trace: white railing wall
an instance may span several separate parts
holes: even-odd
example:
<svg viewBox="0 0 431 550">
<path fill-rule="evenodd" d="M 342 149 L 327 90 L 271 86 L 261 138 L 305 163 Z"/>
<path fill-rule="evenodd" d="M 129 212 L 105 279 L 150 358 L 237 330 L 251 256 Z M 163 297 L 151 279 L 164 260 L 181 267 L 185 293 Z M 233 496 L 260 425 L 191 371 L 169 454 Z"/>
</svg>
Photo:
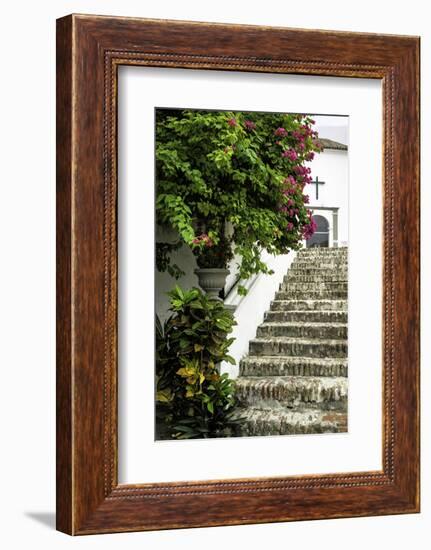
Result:
<svg viewBox="0 0 431 550">
<path fill-rule="evenodd" d="M 232 334 L 235 340 L 231 346 L 229 353 L 236 361 L 236 366 L 223 361 L 220 371 L 227 372 L 232 379 L 238 376 L 240 359 L 248 353 L 249 341 L 255 337 L 257 327 L 262 323 L 264 315 L 275 295 L 296 254 L 293 251 L 286 255 L 273 256 L 266 253 L 262 253 L 262 259 L 275 273 L 271 275 L 258 275 L 243 283 L 248 290 L 247 296 L 240 296 L 234 287 L 225 301 L 226 306 L 236 306 L 234 315 L 237 322 Z"/>
</svg>

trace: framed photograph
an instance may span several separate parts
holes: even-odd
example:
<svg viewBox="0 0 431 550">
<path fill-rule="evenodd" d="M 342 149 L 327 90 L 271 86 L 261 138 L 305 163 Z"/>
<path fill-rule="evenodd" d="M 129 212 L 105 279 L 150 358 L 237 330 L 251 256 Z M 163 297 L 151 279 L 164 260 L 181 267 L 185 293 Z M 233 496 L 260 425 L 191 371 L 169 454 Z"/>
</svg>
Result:
<svg viewBox="0 0 431 550">
<path fill-rule="evenodd" d="M 57 20 L 57 529 L 71 535 L 419 512 L 419 37 L 78 15 Z"/>
</svg>

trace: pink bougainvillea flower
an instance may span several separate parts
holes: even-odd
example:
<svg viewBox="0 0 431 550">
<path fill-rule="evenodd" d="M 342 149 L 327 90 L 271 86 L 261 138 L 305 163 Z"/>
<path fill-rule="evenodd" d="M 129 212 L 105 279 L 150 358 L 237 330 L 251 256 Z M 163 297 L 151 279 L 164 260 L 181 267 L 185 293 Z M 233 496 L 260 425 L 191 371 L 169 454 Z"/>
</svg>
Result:
<svg viewBox="0 0 431 550">
<path fill-rule="evenodd" d="M 311 161 L 313 160 L 315 155 L 312 151 L 308 153 L 305 158 L 307 161 Z"/>
<path fill-rule="evenodd" d="M 247 130 L 251 131 L 255 129 L 256 128 L 256 124 L 253 121 L 249 120 L 245 120 L 244 125 Z"/>
<path fill-rule="evenodd" d="M 305 124 L 301 126 L 301 128 L 304 133 L 304 134 L 308 136 L 312 134 L 313 130 L 307 125 Z"/>
<path fill-rule="evenodd" d="M 237 122 L 235 118 L 230 118 L 228 121 L 229 126 L 234 127 L 237 125 Z"/>
<path fill-rule="evenodd" d="M 202 234 L 194 238 L 192 242 L 194 244 L 199 245 L 203 244 L 205 246 L 209 248 L 213 246 L 213 242 L 211 238 L 205 233 Z"/>
<path fill-rule="evenodd" d="M 292 222 L 288 222 L 287 225 L 287 230 L 290 231 L 294 228 L 294 224 Z"/>
<path fill-rule="evenodd" d="M 303 199 L 305 204 L 308 204 L 309 202 L 309 197 L 308 195 L 304 195 Z"/>
<path fill-rule="evenodd" d="M 288 133 L 285 128 L 281 127 L 278 127 L 274 132 L 275 135 L 278 136 L 284 137 L 288 135 Z"/>
<path fill-rule="evenodd" d="M 297 175 L 302 176 L 306 174 L 306 170 L 304 166 L 300 165 L 295 165 L 293 169 Z"/>
<path fill-rule="evenodd" d="M 309 223 L 305 225 L 304 226 L 302 231 L 304 239 L 306 240 L 310 239 L 313 235 L 315 231 L 317 226 L 315 222 L 311 218 L 310 223 Z"/>
<path fill-rule="evenodd" d="M 284 150 L 282 153 L 282 157 L 287 158 L 292 161 L 293 161 L 297 160 L 298 156 L 295 150 L 291 149 L 287 150 Z"/>
</svg>

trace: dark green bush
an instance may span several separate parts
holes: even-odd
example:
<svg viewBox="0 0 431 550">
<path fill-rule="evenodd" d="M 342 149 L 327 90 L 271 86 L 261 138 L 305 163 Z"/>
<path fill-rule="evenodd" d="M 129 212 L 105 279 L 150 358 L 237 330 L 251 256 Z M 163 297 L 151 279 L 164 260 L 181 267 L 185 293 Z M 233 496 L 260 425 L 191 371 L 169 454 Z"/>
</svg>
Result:
<svg viewBox="0 0 431 550">
<path fill-rule="evenodd" d="M 233 339 L 228 337 L 235 323 L 232 314 L 225 309 L 222 302 L 209 297 L 196 287 L 186 292 L 177 286 L 169 294 L 172 314 L 162 326 L 158 318 L 156 329 L 156 400 L 157 435 L 159 439 L 172 439 L 227 437 L 235 435 L 239 421 L 233 417 L 236 402 L 235 395 L 235 383 L 226 374 L 219 374 L 218 365 L 221 361 L 235 362 L 228 352 Z"/>
</svg>

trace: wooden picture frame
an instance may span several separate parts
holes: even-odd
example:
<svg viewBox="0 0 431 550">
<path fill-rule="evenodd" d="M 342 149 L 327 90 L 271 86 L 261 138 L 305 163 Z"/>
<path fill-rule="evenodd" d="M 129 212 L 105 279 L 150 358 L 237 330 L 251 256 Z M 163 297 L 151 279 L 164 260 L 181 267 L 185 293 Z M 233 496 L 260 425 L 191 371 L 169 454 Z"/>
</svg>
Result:
<svg viewBox="0 0 431 550">
<path fill-rule="evenodd" d="M 407 513 L 419 512 L 419 38 L 415 37 L 156 20 L 72 15 L 57 20 L 57 529 L 69 534 L 83 534 Z M 381 79 L 383 86 L 384 139 L 383 178 L 384 213 L 383 258 L 383 470 L 377 471 L 268 478 L 119 485 L 117 475 L 117 275 L 116 232 L 117 70 L 120 65 L 206 69 Z"/>
</svg>

